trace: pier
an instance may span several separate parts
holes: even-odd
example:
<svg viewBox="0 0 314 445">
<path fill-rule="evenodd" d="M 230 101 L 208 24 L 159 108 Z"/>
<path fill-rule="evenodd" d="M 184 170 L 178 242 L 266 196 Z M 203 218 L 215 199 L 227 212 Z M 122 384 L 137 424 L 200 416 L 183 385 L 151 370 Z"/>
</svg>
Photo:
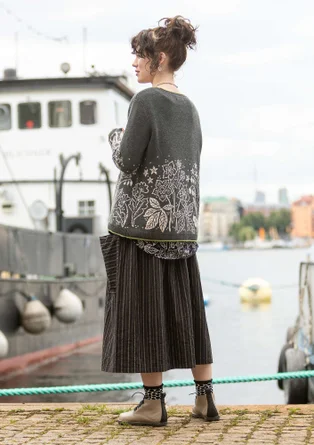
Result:
<svg viewBox="0 0 314 445">
<path fill-rule="evenodd" d="M 194 419 L 190 416 L 191 406 L 176 405 L 168 406 L 168 423 L 166 427 L 139 427 L 124 425 L 119 425 L 116 421 L 120 413 L 135 405 L 123 404 L 108 404 L 94 403 L 88 404 L 74 403 L 0 403 L 0 444 L 5 445 L 23 444 L 32 445 L 54 444 L 125 445 L 168 445 L 172 444 L 181 445 L 201 444 L 232 445 L 238 444 L 253 445 L 295 445 L 302 444 L 307 445 L 314 444 L 314 408 L 310 405 L 257 405 L 219 406 L 221 420 L 214 422 L 205 422 L 200 419 Z"/>
</svg>

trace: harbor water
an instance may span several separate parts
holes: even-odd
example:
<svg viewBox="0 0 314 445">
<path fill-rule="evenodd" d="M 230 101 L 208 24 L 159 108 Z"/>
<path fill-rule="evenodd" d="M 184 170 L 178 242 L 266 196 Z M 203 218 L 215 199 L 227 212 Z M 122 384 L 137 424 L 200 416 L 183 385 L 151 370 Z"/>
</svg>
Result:
<svg viewBox="0 0 314 445">
<path fill-rule="evenodd" d="M 213 378 L 262 374 L 276 373 L 280 349 L 285 342 L 286 331 L 289 326 L 293 325 L 298 313 L 298 290 L 297 285 L 300 262 L 306 259 L 307 249 L 274 249 L 272 250 L 246 250 L 213 252 L 203 250 L 198 253 L 198 257 L 202 279 L 204 293 L 209 299 L 209 304 L 205 307 L 214 355 Z M 1 388 L 67 385 L 140 381 L 140 374 L 110 374 L 100 371 L 101 345 L 99 343 L 81 349 L 70 355 L 0 383 Z M 215 385 L 217 404 L 284 404 L 283 392 L 279 390 L 276 381 L 269 382 L 226 384 Z M 136 402 L 141 396 L 131 397 L 135 390 L 106 392 L 32 396 L 2 397 L 0 402 L 104 402 Z M 272 303 L 255 306 L 243 305 L 240 301 L 237 288 L 217 283 L 216 280 L 240 284 L 249 277 L 259 277 L 268 281 L 273 289 Z M 194 400 L 194 386 L 166 389 L 168 404 L 192 404 Z M 180 379 L 191 379 L 191 372 L 185 369 L 167 371 L 164 375 L 164 380 Z"/>
</svg>

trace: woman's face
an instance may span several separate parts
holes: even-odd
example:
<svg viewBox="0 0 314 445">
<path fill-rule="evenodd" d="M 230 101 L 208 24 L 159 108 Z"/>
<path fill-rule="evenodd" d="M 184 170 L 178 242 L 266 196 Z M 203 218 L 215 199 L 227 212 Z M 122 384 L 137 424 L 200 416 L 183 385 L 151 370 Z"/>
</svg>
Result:
<svg viewBox="0 0 314 445">
<path fill-rule="evenodd" d="M 147 58 L 142 58 L 137 55 L 136 55 L 135 59 L 132 65 L 135 69 L 137 78 L 139 83 L 148 83 L 153 81 L 154 76 L 150 74 L 150 60 Z"/>
</svg>

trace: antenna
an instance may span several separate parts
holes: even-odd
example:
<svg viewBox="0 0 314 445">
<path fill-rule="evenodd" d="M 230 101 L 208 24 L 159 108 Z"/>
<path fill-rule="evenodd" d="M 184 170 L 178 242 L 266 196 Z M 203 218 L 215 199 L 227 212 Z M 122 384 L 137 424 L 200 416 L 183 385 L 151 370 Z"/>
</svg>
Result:
<svg viewBox="0 0 314 445">
<path fill-rule="evenodd" d="M 18 32 L 15 32 L 14 36 L 15 48 L 15 66 L 16 74 L 18 71 L 18 59 L 19 53 L 18 55 L 19 39 Z"/>
<path fill-rule="evenodd" d="M 253 173 L 253 177 L 255 188 L 255 201 L 257 200 L 258 190 L 258 174 L 256 166 L 256 164 L 254 161 Z"/>
<path fill-rule="evenodd" d="M 86 53 L 87 35 L 87 28 L 85 27 L 84 26 L 82 31 L 83 51 L 83 69 L 84 75 L 86 72 Z"/>
<path fill-rule="evenodd" d="M 254 164 L 254 181 L 256 189 L 258 185 L 258 174 L 255 162 Z"/>
</svg>

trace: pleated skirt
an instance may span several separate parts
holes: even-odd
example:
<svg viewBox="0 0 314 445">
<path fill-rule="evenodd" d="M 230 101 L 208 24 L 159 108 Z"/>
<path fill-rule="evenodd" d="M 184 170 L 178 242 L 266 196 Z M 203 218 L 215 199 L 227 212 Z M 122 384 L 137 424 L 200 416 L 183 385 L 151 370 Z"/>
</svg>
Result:
<svg viewBox="0 0 314 445">
<path fill-rule="evenodd" d="M 192 368 L 198 364 L 209 364 L 213 362 L 212 349 L 205 313 L 203 296 L 197 259 L 196 255 L 186 259 L 177 259 L 173 260 L 159 259 L 137 247 L 133 240 L 111 234 L 99 238 L 107 274 L 106 299 L 104 309 L 104 325 L 101 371 L 116 373 L 142 373 L 159 372 L 181 368 Z"/>
</svg>

